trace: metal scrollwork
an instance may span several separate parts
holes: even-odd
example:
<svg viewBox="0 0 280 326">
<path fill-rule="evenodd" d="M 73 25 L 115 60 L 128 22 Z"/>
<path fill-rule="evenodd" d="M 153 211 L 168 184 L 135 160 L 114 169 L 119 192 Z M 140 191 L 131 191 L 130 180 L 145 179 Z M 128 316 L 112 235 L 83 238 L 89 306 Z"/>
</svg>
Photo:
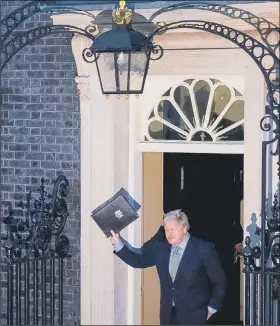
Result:
<svg viewBox="0 0 280 326">
<path fill-rule="evenodd" d="M 162 47 L 160 45 L 156 44 L 151 48 L 151 55 L 150 59 L 154 61 L 157 60 L 161 59 L 163 55 L 164 51 Z"/>
<path fill-rule="evenodd" d="M 93 41 L 96 38 L 92 34 L 80 28 L 74 26 L 68 25 L 52 25 L 48 26 L 44 26 L 30 30 L 22 35 L 14 38 L 10 41 L 5 44 L 1 49 L 0 66 L 0 72 L 4 68 L 11 58 L 21 49 L 27 45 L 31 44 L 35 41 L 44 37 L 51 34 L 60 33 L 74 33 L 86 36 Z"/>
<path fill-rule="evenodd" d="M 100 53 L 95 53 L 95 52 L 90 49 L 92 48 L 85 48 L 82 53 L 83 59 L 88 63 L 92 63 L 96 61 L 100 57 Z"/>
<path fill-rule="evenodd" d="M 0 22 L 0 43 L 1 47 L 2 47 L 4 43 L 13 31 L 27 19 L 36 14 L 40 12 L 40 3 L 37 1 L 33 1 L 15 10 L 8 15 L 3 19 Z"/>
<path fill-rule="evenodd" d="M 183 2 L 172 5 L 162 8 L 157 11 L 151 16 L 149 20 L 152 21 L 161 14 L 171 11 L 186 9 L 193 9 L 210 11 L 224 15 L 233 19 L 240 19 L 254 27 L 259 34 L 261 38 L 264 43 L 269 49 L 275 53 L 280 49 L 279 37 L 280 31 L 279 27 L 265 19 L 257 16 L 252 13 L 242 9 L 226 5 L 220 4 L 215 4 L 208 2 L 204 2 L 200 1 L 198 2 L 189 2 L 187 3 Z"/>
<path fill-rule="evenodd" d="M 91 24 L 89 25 L 84 29 L 87 31 L 87 32 L 93 35 L 97 35 L 98 33 L 98 26 L 95 24 Z"/>
<path fill-rule="evenodd" d="M 271 209 L 272 213 L 272 218 L 266 218 L 267 229 L 265 229 L 265 234 L 264 249 L 257 246 L 252 248 L 250 246 L 251 241 L 249 236 L 247 236 L 245 241 L 246 245 L 242 252 L 242 256 L 248 256 L 248 251 L 250 251 L 249 256 L 254 259 L 258 259 L 262 256 L 262 251 L 266 251 L 263 253 L 266 259 L 264 259 L 266 271 L 278 272 L 278 270 L 280 274 L 280 207 L 278 201 L 277 191 L 274 195 L 273 205 Z M 256 227 L 256 231 L 255 234 L 260 235 L 263 231 L 260 227 Z"/>
<path fill-rule="evenodd" d="M 259 268 L 256 263 L 255 260 L 260 258 L 261 254 L 261 250 L 260 247 L 257 246 L 252 248 L 251 245 L 251 240 L 249 236 L 247 236 L 245 240 L 245 246 L 243 250 L 239 254 L 243 256 L 244 258 L 244 271 L 246 272 L 257 271 L 260 269 Z"/>
<path fill-rule="evenodd" d="M 51 206 L 51 210 L 54 217 L 52 221 L 51 231 L 53 235 L 59 235 L 62 231 L 64 227 L 68 217 L 69 213 L 68 214 L 67 204 L 65 200 L 69 192 L 69 184 L 68 180 L 65 176 L 61 175 L 57 178 L 57 179 L 53 189 Z"/>
<path fill-rule="evenodd" d="M 280 277 L 274 276 L 272 280 L 272 296 L 274 300 L 280 300 Z"/>
<path fill-rule="evenodd" d="M 280 205 L 279 205 L 277 197 L 279 196 L 275 192 L 272 210 L 272 217 L 269 219 L 267 219 L 267 224 L 269 235 L 268 251 L 271 262 L 269 262 L 269 258 L 266 262 L 267 268 L 269 269 L 273 268 L 272 269 L 279 272 L 280 274 Z"/>
<path fill-rule="evenodd" d="M 279 117 L 271 110 L 267 110 L 268 114 L 263 117 L 260 122 L 260 127 L 262 131 L 268 132 L 272 129 L 274 136 L 270 139 L 268 140 L 263 142 L 264 146 L 265 145 L 276 143 L 276 146 L 274 151 L 272 150 L 271 149 L 270 154 L 275 156 L 279 155 L 279 137 L 280 132 L 279 121 Z"/>
<path fill-rule="evenodd" d="M 247 236 L 245 241 L 246 247 L 242 250 L 241 254 L 244 258 L 244 267 L 243 271 L 246 273 L 251 273 L 253 272 L 258 273 L 262 272 L 262 275 L 270 275 L 271 279 L 272 300 L 280 300 L 280 206 L 278 200 L 278 190 L 274 195 L 273 205 L 271 209 L 272 213 L 271 219 L 266 216 L 266 221 L 267 229 L 256 228 L 256 235 L 264 234 L 264 242 L 261 246 L 261 248 L 257 246 L 252 248 L 251 245 L 251 241 L 249 236 Z M 259 268 L 256 261 L 261 258 L 263 259 L 263 264 Z"/>
<path fill-rule="evenodd" d="M 45 187 L 45 181 L 42 177 L 40 187 L 35 194 L 32 190 L 28 195 L 26 203 L 20 202 L 17 206 L 22 209 L 25 214 L 25 218 L 18 218 L 14 217 L 14 211 L 9 204 L 9 214 L 3 221 L 7 229 L 6 234 L 3 238 L 3 247 L 5 248 L 7 258 L 11 261 L 23 261 L 31 258 L 42 257 L 53 257 L 55 256 L 64 257 L 68 256 L 70 245 L 68 237 L 62 233 L 69 215 L 66 200 L 69 190 L 69 182 L 65 176 L 61 175 L 56 180 L 53 189 L 52 194 L 46 192 Z"/>
<path fill-rule="evenodd" d="M 39 1 L 32 1 L 13 11 L 3 19 L 0 22 L 0 44 L 2 48 L 4 44 L 13 31 L 18 27 L 26 20 L 38 13 L 48 13 L 46 14 L 55 13 L 59 13 L 66 12 L 88 16 L 93 19 L 96 17 L 93 14 L 87 11 L 82 10 L 78 8 L 67 7 L 57 6 L 53 7 L 49 5 L 41 5 Z"/>
<path fill-rule="evenodd" d="M 177 29 L 197 29 L 212 33 L 231 41 L 244 50 L 255 62 L 263 73 L 268 89 L 268 102 L 271 107 L 278 106 L 277 97 L 276 95 L 279 91 L 279 84 L 273 81 L 279 70 L 279 60 L 274 52 L 261 43 L 245 33 L 242 32 L 227 26 L 212 22 L 184 20 L 184 21 L 173 22 L 162 26 L 155 31 L 149 36 L 148 41 L 149 41 L 156 35 L 165 31 Z"/>
</svg>

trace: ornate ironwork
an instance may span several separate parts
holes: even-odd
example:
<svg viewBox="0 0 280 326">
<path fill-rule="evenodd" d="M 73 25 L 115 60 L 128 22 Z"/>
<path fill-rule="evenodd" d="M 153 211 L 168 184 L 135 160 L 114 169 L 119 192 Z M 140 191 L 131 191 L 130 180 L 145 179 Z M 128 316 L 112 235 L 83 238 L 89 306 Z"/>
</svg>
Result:
<svg viewBox="0 0 280 326">
<path fill-rule="evenodd" d="M 164 50 L 163 50 L 162 46 L 161 46 L 158 44 L 153 44 L 155 45 L 151 48 L 147 48 L 146 50 L 147 56 L 150 50 L 151 51 L 151 55 L 150 59 L 154 61 L 161 59 L 163 55 Z"/>
<path fill-rule="evenodd" d="M 99 59 L 100 55 L 99 53 L 95 53 L 89 48 L 85 48 L 82 53 L 83 59 L 88 63 L 93 63 L 97 60 Z"/>
<path fill-rule="evenodd" d="M 279 323 L 280 277 L 280 206 L 278 200 L 279 189 L 274 195 L 272 210 L 272 217 L 268 219 L 268 214 L 266 214 L 265 223 L 265 228 L 256 227 L 256 235 L 261 235 L 263 239 L 260 246 L 251 247 L 251 241 L 249 236 L 246 237 L 245 243 L 246 245 L 241 254 L 244 258 L 245 288 L 245 302 L 246 308 L 245 312 L 246 324 L 254 324 L 259 323 L 262 325 Z M 252 285 L 257 299 L 255 304 L 251 301 Z M 263 289 L 262 286 L 266 287 L 270 290 Z M 253 309 L 255 313 L 251 314 L 251 309 Z M 274 315 L 278 318 L 278 320 L 274 320 Z M 260 309 L 257 308 L 260 301 Z M 269 310 L 264 308 L 268 305 Z M 253 282 L 250 276 L 254 277 Z M 260 289 L 258 286 L 260 284 Z"/>
<path fill-rule="evenodd" d="M 69 240 L 67 236 L 62 233 L 69 214 L 65 199 L 69 191 L 69 184 L 66 176 L 60 175 L 56 180 L 51 194 L 47 192 L 44 178 L 42 178 L 40 188 L 35 192 L 30 191 L 25 204 L 22 200 L 17 206 L 24 212 L 20 218 L 15 217 L 11 204 L 9 206 L 9 215 L 2 221 L 6 226 L 6 233 L 3 239 L 3 246 L 6 252 L 7 264 L 5 264 L 7 275 L 7 325 L 21 325 L 23 320 L 25 325 L 30 325 L 32 319 L 32 325 L 46 324 L 57 325 L 63 325 L 63 289 L 64 267 L 65 259 L 69 258 Z"/>
<path fill-rule="evenodd" d="M 44 258 L 57 256 L 62 257 L 67 257 L 69 250 L 69 240 L 67 236 L 62 234 L 66 222 L 69 215 L 67 205 L 65 198 L 68 195 L 69 187 L 68 179 L 64 176 L 60 175 L 55 182 L 52 194 L 46 192 L 45 187 L 45 181 L 43 177 L 41 180 L 41 185 L 37 193 L 31 192 L 28 194 L 26 204 L 21 201 L 18 205 L 25 213 L 25 218 L 18 218 L 14 217 L 14 211 L 10 205 L 9 210 L 9 214 L 3 221 L 7 228 L 7 232 L 3 239 L 3 246 L 6 251 L 6 255 L 9 261 L 24 261 L 33 258 Z"/>
<path fill-rule="evenodd" d="M 267 113 L 278 108 L 278 102 L 279 84 L 273 80 L 279 71 L 279 60 L 274 52 L 269 49 L 264 45 L 250 36 L 233 28 L 213 22 L 182 20 L 184 21 L 173 22 L 162 26 L 149 35 L 148 40 L 151 40 L 156 35 L 165 31 L 176 29 L 197 29 L 212 33 L 231 41 L 237 45 L 250 55 L 250 56 L 255 62 L 263 73 L 268 89 L 268 103 L 270 104 L 267 108 Z M 271 61 L 268 67 L 266 60 L 270 59 Z M 160 51 L 163 51 L 162 47 Z"/>
<path fill-rule="evenodd" d="M 35 41 L 49 35 L 57 33 L 74 33 L 86 36 L 92 40 L 96 39 L 92 34 L 87 31 L 77 27 L 69 25 L 51 25 L 49 26 L 45 26 L 37 28 L 30 30 L 22 35 L 14 38 L 8 42 L 1 48 L 0 67 L 0 72 L 4 68 L 11 58 L 21 49 L 27 45 L 31 44 Z"/>
<path fill-rule="evenodd" d="M 162 8 L 157 11 L 151 16 L 149 20 L 152 21 L 161 14 L 171 11 L 186 9 L 191 9 L 211 11 L 217 13 L 227 16 L 233 19 L 239 19 L 253 26 L 259 34 L 261 38 L 265 44 L 268 48 L 276 53 L 280 46 L 279 36 L 280 32 L 279 27 L 265 19 L 257 16 L 245 10 L 238 8 L 222 4 L 218 4 L 207 2 L 183 2 L 172 5 Z M 274 40 L 275 43 L 273 43 L 273 38 Z"/>
<path fill-rule="evenodd" d="M 18 27 L 26 20 L 38 13 L 53 13 L 70 12 L 75 14 L 79 14 L 86 15 L 94 19 L 95 17 L 94 15 L 87 11 L 82 10 L 78 8 L 66 7 L 58 6 L 52 7 L 48 5 L 43 5 L 38 1 L 32 1 L 13 11 L 8 15 L 1 20 L 0 23 L 1 28 L 0 29 L 0 46 L 2 47 L 8 38 L 14 30 Z"/>
<path fill-rule="evenodd" d="M 1 47 L 2 47 L 4 43 L 14 30 L 19 26 L 27 19 L 41 11 L 40 7 L 40 3 L 37 1 L 33 1 L 13 11 L 8 15 L 0 21 L 0 43 Z"/>
<path fill-rule="evenodd" d="M 267 271 L 276 272 L 280 273 L 280 206 L 278 202 L 278 196 L 277 191 L 274 195 L 273 205 L 271 209 L 272 213 L 272 217 L 270 218 L 266 215 L 265 219 L 267 227 L 265 230 L 265 240 L 264 255 L 265 270 Z M 249 270 L 260 270 L 255 261 L 260 258 L 262 253 L 262 249 L 258 246 L 251 248 L 250 245 L 250 237 L 246 237 L 246 247 L 243 249 L 242 254 L 246 259 L 247 262 L 246 266 L 250 266 L 252 268 Z M 262 235 L 262 228 L 256 227 L 255 235 Z M 250 264 L 248 264 L 248 260 L 249 258 Z"/>
</svg>

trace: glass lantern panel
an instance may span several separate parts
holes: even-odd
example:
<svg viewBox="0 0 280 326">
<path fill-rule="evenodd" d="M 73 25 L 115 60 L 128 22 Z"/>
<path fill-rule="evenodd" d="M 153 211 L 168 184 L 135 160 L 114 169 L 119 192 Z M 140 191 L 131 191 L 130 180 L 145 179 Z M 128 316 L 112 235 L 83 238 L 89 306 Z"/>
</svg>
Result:
<svg viewBox="0 0 280 326">
<path fill-rule="evenodd" d="M 142 90 L 144 78 L 146 71 L 148 58 L 145 52 L 140 52 L 136 51 L 131 53 L 122 52 L 116 53 L 101 53 L 99 59 L 96 61 L 100 76 L 100 81 L 102 85 L 104 93 L 119 93 L 128 94 L 132 92 L 136 92 L 138 93 Z"/>
<path fill-rule="evenodd" d="M 130 53 L 127 53 L 121 52 L 116 54 L 116 75 L 117 83 L 116 83 L 118 92 L 119 91 L 125 92 L 128 90 L 128 86 L 130 63 Z"/>
<path fill-rule="evenodd" d="M 115 93 L 116 91 L 116 85 L 115 64 L 115 54 L 113 53 L 101 53 L 97 61 L 96 62 L 100 80 L 101 85 L 104 93 Z"/>
<path fill-rule="evenodd" d="M 133 91 L 138 91 L 142 90 L 144 79 L 147 72 L 147 62 L 149 58 L 148 57 L 145 52 L 136 51 L 132 53 L 131 54 L 131 60 L 130 81 L 130 90 Z"/>
</svg>

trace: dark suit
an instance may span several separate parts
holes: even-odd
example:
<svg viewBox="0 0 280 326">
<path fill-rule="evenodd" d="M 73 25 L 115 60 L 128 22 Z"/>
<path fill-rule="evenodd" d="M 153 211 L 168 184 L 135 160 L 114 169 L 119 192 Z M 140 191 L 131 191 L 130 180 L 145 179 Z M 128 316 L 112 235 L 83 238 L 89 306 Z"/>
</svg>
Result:
<svg viewBox="0 0 280 326">
<path fill-rule="evenodd" d="M 156 265 L 160 281 L 161 290 L 160 309 L 160 321 L 161 325 L 166 325 L 170 323 L 172 304 L 172 298 L 175 302 L 178 324 L 193 325 L 205 324 L 209 306 L 214 309 L 218 310 L 221 308 L 223 299 L 226 289 L 226 280 L 213 244 L 191 236 L 182 257 L 180 265 L 178 269 L 174 283 L 172 281 L 169 272 L 169 261 L 171 246 L 166 240 L 155 240 L 149 243 L 149 250 L 142 250 L 141 254 L 132 251 L 125 246 L 115 254 L 129 265 L 135 268 L 144 268 Z"/>
</svg>

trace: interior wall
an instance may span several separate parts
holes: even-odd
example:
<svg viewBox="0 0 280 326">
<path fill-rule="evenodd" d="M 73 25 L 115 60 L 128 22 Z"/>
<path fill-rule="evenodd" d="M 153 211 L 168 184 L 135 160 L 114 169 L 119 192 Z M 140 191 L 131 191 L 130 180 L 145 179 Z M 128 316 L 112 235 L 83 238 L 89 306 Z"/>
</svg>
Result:
<svg viewBox="0 0 280 326">
<path fill-rule="evenodd" d="M 142 226 L 143 238 L 143 243 L 150 239 L 156 232 L 162 223 L 163 217 L 163 153 L 143 153 L 143 222 Z M 156 269 L 154 266 L 143 270 L 142 275 L 142 325 L 159 325 L 159 314 L 160 292 L 160 285 Z"/>
</svg>

